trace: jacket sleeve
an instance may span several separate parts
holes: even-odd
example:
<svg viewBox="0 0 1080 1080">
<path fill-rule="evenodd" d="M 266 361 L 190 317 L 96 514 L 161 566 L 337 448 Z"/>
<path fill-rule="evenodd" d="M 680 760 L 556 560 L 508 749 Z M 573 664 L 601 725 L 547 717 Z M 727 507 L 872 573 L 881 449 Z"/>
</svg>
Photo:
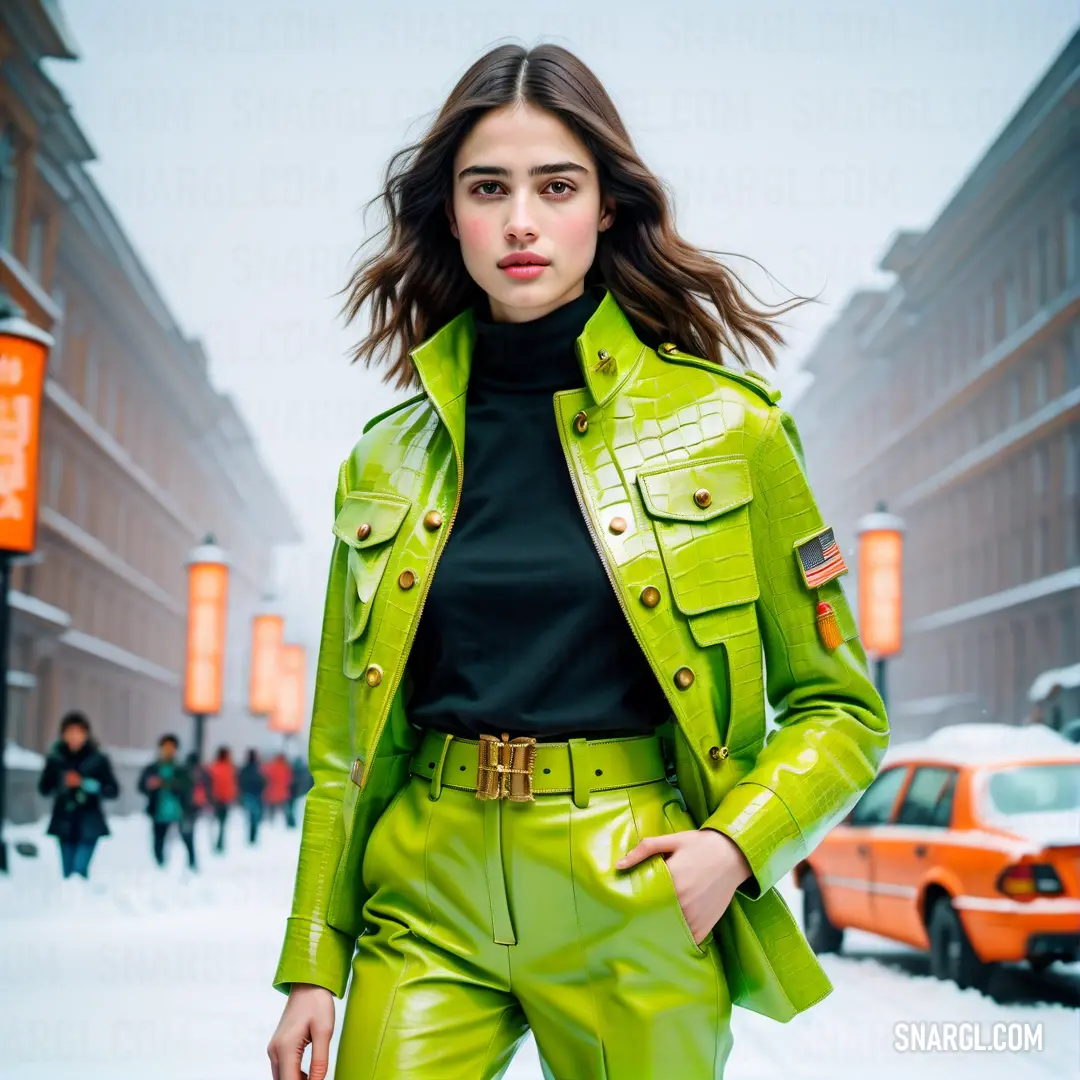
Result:
<svg viewBox="0 0 1080 1080">
<path fill-rule="evenodd" d="M 147 796 L 151 795 L 151 790 L 148 786 L 148 781 L 155 771 L 154 763 L 143 767 L 138 780 L 137 788 L 140 793 Z"/>
<path fill-rule="evenodd" d="M 343 672 L 344 610 L 348 546 L 335 537 L 328 578 L 310 729 L 309 767 L 314 783 L 307 796 L 291 913 L 288 919 L 279 963 L 273 982 L 276 989 L 287 993 L 292 983 L 314 984 L 330 990 L 343 999 L 356 940 L 328 925 L 326 917 L 333 878 L 345 843 L 340 811 L 351 766 L 350 705 L 350 682 Z M 345 495 L 345 465 L 341 466 L 335 512 L 339 512 Z"/>
<path fill-rule="evenodd" d="M 39 794 L 46 797 L 53 795 L 58 788 L 59 770 L 59 762 L 55 755 L 51 753 L 46 758 L 46 762 L 39 779 L 38 786 Z"/>
<path fill-rule="evenodd" d="M 109 756 L 102 755 L 101 774 L 100 778 L 101 786 L 99 794 L 102 799 L 116 799 L 119 794 L 119 787 Z"/>
<path fill-rule="evenodd" d="M 843 818 L 873 780 L 888 744 L 889 728 L 884 705 L 872 683 L 849 604 L 837 579 L 816 590 L 808 589 L 798 568 L 796 546 L 825 527 L 808 482 L 800 438 L 790 414 L 773 408 L 750 465 L 754 492 L 750 507 L 754 552 L 760 586 L 757 614 L 765 657 L 767 698 L 777 712 L 776 725 L 752 767 L 701 825 L 724 833 L 740 847 L 753 873 L 738 890 L 752 900 L 769 890 Z M 831 651 L 821 643 L 816 624 L 817 591 L 833 606 L 845 641 Z"/>
</svg>

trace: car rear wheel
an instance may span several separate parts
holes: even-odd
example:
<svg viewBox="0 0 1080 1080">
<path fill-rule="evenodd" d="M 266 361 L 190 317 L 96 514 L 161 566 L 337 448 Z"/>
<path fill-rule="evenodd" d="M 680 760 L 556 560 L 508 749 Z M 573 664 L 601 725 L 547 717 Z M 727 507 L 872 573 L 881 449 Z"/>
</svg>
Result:
<svg viewBox="0 0 1080 1080">
<path fill-rule="evenodd" d="M 990 966 L 982 962 L 976 954 L 948 897 L 942 896 L 935 902 L 931 912 L 928 928 L 930 947 L 931 972 L 936 978 L 952 980 L 961 988 L 972 988 L 984 991 L 989 981 Z"/>
<path fill-rule="evenodd" d="M 843 940 L 843 930 L 837 927 L 830 921 L 823 902 L 820 886 L 812 870 L 807 870 L 799 883 L 803 893 L 803 920 L 804 932 L 808 942 L 816 954 L 833 953 L 840 951 Z"/>
</svg>

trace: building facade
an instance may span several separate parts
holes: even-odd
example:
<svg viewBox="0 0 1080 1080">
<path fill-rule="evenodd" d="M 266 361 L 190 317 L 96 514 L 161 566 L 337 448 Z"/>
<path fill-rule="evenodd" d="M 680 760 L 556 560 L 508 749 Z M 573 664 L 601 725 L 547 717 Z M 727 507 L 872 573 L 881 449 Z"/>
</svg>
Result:
<svg viewBox="0 0 1080 1080">
<path fill-rule="evenodd" d="M 856 294 L 814 348 L 807 367 L 816 380 L 795 408 L 824 512 L 833 517 L 853 566 L 856 521 L 882 501 L 905 520 L 905 647 L 890 669 L 890 703 L 897 737 L 916 736 L 943 723 L 982 718 L 1022 723 L 1032 712 L 1029 692 L 1041 674 L 1073 668 L 1080 662 L 1080 129 L 1080 39 L 1077 33 L 925 233 L 900 232 L 882 259 L 881 269 L 894 275 L 892 288 Z"/>
<path fill-rule="evenodd" d="M 41 69 L 43 58 L 76 58 L 57 5 L 39 0 L 13 0 L 0 10 L 0 283 L 35 323 L 54 335 L 43 404 L 37 551 L 15 566 L 11 599 L 13 618 L 8 694 L 10 739 L 38 752 L 53 738 L 62 713 L 75 707 L 87 713 L 104 743 L 115 748 L 147 748 L 164 730 L 192 731 L 182 709 L 187 603 L 186 557 L 210 533 L 231 558 L 225 701 L 221 716 L 209 722 L 207 744 L 258 745 L 264 725 L 246 715 L 248 623 L 273 583 L 274 548 L 300 540 L 297 529 L 233 402 L 212 387 L 203 349 L 182 332 L 85 168 L 93 153 L 58 89 Z"/>
</svg>

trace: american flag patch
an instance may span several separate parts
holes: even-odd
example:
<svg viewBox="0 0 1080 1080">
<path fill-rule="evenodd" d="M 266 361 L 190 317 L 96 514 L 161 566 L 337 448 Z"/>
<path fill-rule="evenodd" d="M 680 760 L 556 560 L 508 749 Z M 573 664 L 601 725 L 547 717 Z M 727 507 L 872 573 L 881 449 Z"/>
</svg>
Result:
<svg viewBox="0 0 1080 1080">
<path fill-rule="evenodd" d="M 843 574 L 848 570 L 836 541 L 833 529 L 827 527 L 824 531 L 809 539 L 796 544 L 796 551 L 801 571 L 807 587 L 813 589 Z"/>
</svg>

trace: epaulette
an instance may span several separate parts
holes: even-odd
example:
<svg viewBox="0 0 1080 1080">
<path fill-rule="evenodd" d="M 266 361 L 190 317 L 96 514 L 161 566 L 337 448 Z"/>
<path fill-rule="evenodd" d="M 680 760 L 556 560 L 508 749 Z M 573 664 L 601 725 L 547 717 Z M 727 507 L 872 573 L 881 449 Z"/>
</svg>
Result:
<svg viewBox="0 0 1080 1080">
<path fill-rule="evenodd" d="M 758 372 L 750 369 L 738 370 L 711 362 L 705 359 L 681 351 L 674 343 L 664 342 L 658 348 L 658 353 L 665 358 L 681 362 L 686 362 L 731 379 L 756 393 L 771 405 L 776 405 L 783 393 L 770 383 Z"/>
<path fill-rule="evenodd" d="M 421 392 L 406 399 L 392 406 L 368 420 L 362 429 L 362 433 L 366 434 L 371 427 L 392 414 L 425 397 L 426 393 L 422 391 Z"/>
</svg>

